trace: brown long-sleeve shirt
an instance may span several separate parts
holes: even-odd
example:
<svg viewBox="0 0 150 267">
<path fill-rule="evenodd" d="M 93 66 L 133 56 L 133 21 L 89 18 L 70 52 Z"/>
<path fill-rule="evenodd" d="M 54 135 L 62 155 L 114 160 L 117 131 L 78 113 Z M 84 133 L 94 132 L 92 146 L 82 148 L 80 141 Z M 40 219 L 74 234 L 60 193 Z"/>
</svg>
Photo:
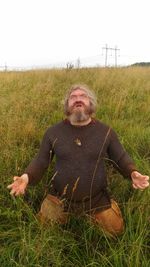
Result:
<svg viewBox="0 0 150 267">
<path fill-rule="evenodd" d="M 97 208 L 102 209 L 106 208 L 110 206 L 110 200 L 107 191 L 107 182 L 105 166 L 105 160 L 111 161 L 116 168 L 126 177 L 130 177 L 131 172 L 136 169 L 135 165 L 119 141 L 115 132 L 106 125 L 99 121 L 93 119 L 88 125 L 82 126 L 74 126 L 66 119 L 49 128 L 46 132 L 43 138 L 39 152 L 29 165 L 25 171 L 29 177 L 29 184 L 36 184 L 42 177 L 52 160 L 54 155 L 56 156 L 56 163 L 54 176 L 51 182 L 50 193 L 54 194 L 61 198 L 65 198 L 68 202 L 68 206 L 84 208 L 84 210 L 89 210 Z"/>
</svg>

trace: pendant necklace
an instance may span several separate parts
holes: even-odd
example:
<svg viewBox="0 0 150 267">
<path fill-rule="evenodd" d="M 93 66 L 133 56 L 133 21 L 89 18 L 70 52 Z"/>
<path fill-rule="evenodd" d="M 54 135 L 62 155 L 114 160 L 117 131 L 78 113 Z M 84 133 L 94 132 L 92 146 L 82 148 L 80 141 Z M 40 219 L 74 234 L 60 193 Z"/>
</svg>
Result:
<svg viewBox="0 0 150 267">
<path fill-rule="evenodd" d="M 82 144 L 80 139 L 78 138 L 77 138 L 73 141 L 75 142 L 77 146 L 81 146 Z"/>
</svg>

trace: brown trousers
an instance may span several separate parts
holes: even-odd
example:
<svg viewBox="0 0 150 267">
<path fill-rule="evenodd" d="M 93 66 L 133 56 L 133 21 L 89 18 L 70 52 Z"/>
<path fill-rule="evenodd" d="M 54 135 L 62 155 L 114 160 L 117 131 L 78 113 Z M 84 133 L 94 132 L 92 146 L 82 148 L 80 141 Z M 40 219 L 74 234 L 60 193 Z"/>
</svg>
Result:
<svg viewBox="0 0 150 267">
<path fill-rule="evenodd" d="M 109 208 L 103 211 L 93 213 L 91 217 L 92 221 L 93 222 L 100 226 L 106 233 L 114 236 L 118 235 L 122 233 L 124 229 L 124 225 L 122 215 L 120 210 L 117 204 L 114 200 L 111 200 L 111 208 Z M 60 223 L 62 224 L 67 223 L 68 217 L 68 213 L 64 212 L 64 206 L 62 201 L 61 201 L 56 197 L 49 194 L 44 200 L 42 203 L 40 211 L 38 214 L 38 217 L 42 223 L 50 222 L 51 223 Z"/>
</svg>

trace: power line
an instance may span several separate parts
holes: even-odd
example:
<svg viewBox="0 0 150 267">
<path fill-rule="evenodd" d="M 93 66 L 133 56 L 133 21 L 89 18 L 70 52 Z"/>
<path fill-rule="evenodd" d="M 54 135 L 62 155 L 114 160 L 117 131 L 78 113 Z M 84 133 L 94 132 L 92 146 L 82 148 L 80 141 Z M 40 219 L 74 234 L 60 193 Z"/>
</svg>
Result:
<svg viewBox="0 0 150 267">
<path fill-rule="evenodd" d="M 116 45 L 115 48 L 109 47 L 108 46 L 106 43 L 105 47 L 102 47 L 102 51 L 104 48 L 105 52 L 105 67 L 107 67 L 108 59 L 108 51 L 111 50 L 109 51 L 114 51 L 115 66 L 116 68 L 117 66 L 117 58 L 118 54 L 116 53 L 121 49 L 116 48 L 118 47 Z"/>
</svg>

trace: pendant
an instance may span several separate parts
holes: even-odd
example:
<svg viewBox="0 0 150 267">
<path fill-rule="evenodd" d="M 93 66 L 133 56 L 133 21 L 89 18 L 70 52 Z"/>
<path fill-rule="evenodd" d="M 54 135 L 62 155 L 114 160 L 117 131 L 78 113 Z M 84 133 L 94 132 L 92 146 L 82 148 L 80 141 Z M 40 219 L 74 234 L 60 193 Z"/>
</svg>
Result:
<svg viewBox="0 0 150 267">
<path fill-rule="evenodd" d="M 76 138 L 78 139 L 76 139 L 73 141 L 77 144 L 75 145 L 81 146 L 82 144 L 80 140 L 81 139 Z"/>
</svg>

